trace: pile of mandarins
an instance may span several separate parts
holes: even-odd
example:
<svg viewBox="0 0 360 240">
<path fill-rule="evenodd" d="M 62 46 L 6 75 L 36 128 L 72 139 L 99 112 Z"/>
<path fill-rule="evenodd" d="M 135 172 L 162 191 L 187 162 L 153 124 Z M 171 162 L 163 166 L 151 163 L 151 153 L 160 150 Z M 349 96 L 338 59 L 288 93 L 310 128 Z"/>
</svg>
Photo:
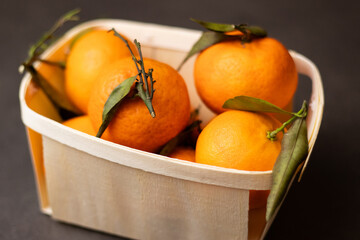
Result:
<svg viewBox="0 0 360 240">
<path fill-rule="evenodd" d="M 194 78 L 197 91 L 206 106 L 217 114 L 202 130 L 198 137 L 195 150 L 188 146 L 178 146 L 167 156 L 199 163 L 234 169 L 253 171 L 264 171 L 272 169 L 281 148 L 281 133 L 275 141 L 270 141 L 266 136 L 266 132 L 280 127 L 281 123 L 269 114 L 222 109 L 225 101 L 236 96 L 243 95 L 264 99 L 280 107 L 284 107 L 290 104 L 297 87 L 297 74 L 294 62 L 285 47 L 279 41 L 266 37 L 246 42 L 235 40 L 217 43 L 202 51 L 197 57 L 194 67 Z M 128 78 L 138 73 L 129 50 L 123 41 L 110 32 L 98 29 L 89 31 L 75 41 L 66 58 L 66 66 L 64 74 L 66 95 L 84 115 L 67 120 L 62 124 L 94 136 L 102 123 L 102 116 L 104 105 L 114 88 Z M 164 145 L 184 130 L 189 122 L 191 108 L 187 87 L 181 75 L 171 66 L 153 59 L 144 58 L 145 71 L 152 67 L 156 90 L 152 102 L 157 117 L 152 118 L 144 103 L 139 97 L 129 96 L 124 99 L 117 112 L 104 133 L 102 138 L 122 145 L 150 152 L 158 153 Z M 268 191 L 251 191 L 250 196 L 250 208 L 264 207 Z M 133 52 L 137 52 L 135 45 L 128 41 Z"/>
</svg>

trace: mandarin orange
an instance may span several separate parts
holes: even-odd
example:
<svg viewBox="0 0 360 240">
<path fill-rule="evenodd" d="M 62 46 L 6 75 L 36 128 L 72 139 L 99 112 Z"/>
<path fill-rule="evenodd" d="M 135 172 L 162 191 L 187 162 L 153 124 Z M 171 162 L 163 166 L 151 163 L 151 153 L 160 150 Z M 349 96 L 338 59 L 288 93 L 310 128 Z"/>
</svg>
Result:
<svg viewBox="0 0 360 240">
<path fill-rule="evenodd" d="M 96 135 L 96 131 L 94 129 L 90 120 L 89 116 L 85 115 L 81 116 L 80 116 L 72 118 L 63 122 L 63 125 L 67 126 L 74 129 L 88 134 L 94 136 Z"/>
<path fill-rule="evenodd" d="M 223 113 L 215 117 L 201 132 L 196 145 L 196 154 L 195 158 L 197 163 L 199 163 L 234 169 L 252 171 L 263 171 L 272 170 L 274 164 L 280 152 L 281 148 L 282 133 L 277 134 L 277 140 L 272 141 L 267 138 L 267 132 L 274 130 L 281 126 L 280 122 L 267 114 L 231 110 Z M 268 191 L 250 191 L 250 209 L 257 208 L 265 205 Z"/>
<path fill-rule="evenodd" d="M 189 147 L 181 146 L 177 146 L 169 155 L 169 157 L 179 159 L 188 161 L 193 162 L 195 162 L 195 151 L 193 148 Z"/>
<path fill-rule="evenodd" d="M 69 98 L 73 103 L 77 107 L 84 113 L 87 113 L 87 108 L 92 86 L 99 73 L 104 67 L 121 58 L 131 56 L 130 52 L 123 41 L 117 37 L 112 34 L 114 33 L 103 30 L 93 30 L 80 37 L 74 44 L 70 52 L 66 62 L 65 77 L 65 84 L 66 92 Z M 128 41 L 130 46 L 136 54 L 135 45 Z"/>
<path fill-rule="evenodd" d="M 240 41 L 227 41 L 216 44 L 208 48 L 199 54 L 196 60 L 194 68 L 194 76 L 196 88 L 199 95 L 203 101 L 210 109 L 216 113 L 220 113 L 226 111 L 222 107 L 225 101 L 236 96 L 243 95 L 264 99 L 280 107 L 284 107 L 289 104 L 294 94 L 297 87 L 298 77 L 294 62 L 286 48 L 278 41 L 272 38 L 263 38 L 253 40 L 247 44 Z"/>
<path fill-rule="evenodd" d="M 154 60 L 148 59 L 144 59 L 144 65 L 147 72 L 149 68 L 153 68 L 153 77 L 156 82 L 154 85 L 155 91 L 152 103 L 156 114 L 156 118 L 152 118 L 147 108 L 142 100 L 138 97 L 134 98 L 129 97 L 123 100 L 115 116 L 110 123 L 102 138 L 127 146 L 142 150 L 153 152 L 157 150 L 180 132 L 186 125 L 189 119 L 190 113 L 190 101 L 186 85 L 183 79 L 179 73 L 167 64 Z M 102 114 L 104 105 L 113 89 L 126 79 L 138 74 L 133 61 L 131 58 L 123 58 L 108 66 L 103 69 L 95 83 L 90 98 L 88 112 L 94 127 L 98 130 L 102 122 Z"/>
</svg>

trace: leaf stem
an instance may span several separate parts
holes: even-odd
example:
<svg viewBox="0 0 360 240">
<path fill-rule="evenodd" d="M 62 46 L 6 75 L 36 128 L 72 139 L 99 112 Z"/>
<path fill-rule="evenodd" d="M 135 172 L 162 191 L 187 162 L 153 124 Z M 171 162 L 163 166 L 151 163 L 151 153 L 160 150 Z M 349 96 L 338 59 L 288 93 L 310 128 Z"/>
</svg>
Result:
<svg viewBox="0 0 360 240">
<path fill-rule="evenodd" d="M 302 108 L 296 113 L 287 121 L 283 123 L 281 127 L 277 128 L 276 130 L 270 131 L 267 132 L 267 138 L 271 140 L 271 141 L 275 141 L 277 139 L 276 136 L 279 132 L 284 131 L 285 127 L 286 127 L 294 121 L 295 119 L 300 118 L 306 117 L 307 113 L 306 108 L 306 101 L 304 101 Z"/>
<path fill-rule="evenodd" d="M 267 138 L 271 140 L 271 141 L 275 141 L 277 139 L 276 136 L 280 131 L 284 131 L 285 127 L 293 122 L 293 121 L 298 117 L 294 116 L 292 117 L 287 121 L 282 124 L 282 126 L 273 131 L 268 131 L 267 134 Z"/>
<path fill-rule="evenodd" d="M 128 45 L 128 41 L 124 38 L 113 28 L 107 32 L 113 32 L 115 36 L 119 38 L 124 42 L 126 46 L 129 50 L 136 67 L 138 72 L 140 72 L 140 70 L 137 63 L 137 60 L 129 44 Z M 142 78 L 140 80 L 141 82 Z M 139 76 L 141 77 L 142 77 L 143 76 Z"/>
<path fill-rule="evenodd" d="M 142 53 L 141 49 L 141 45 L 135 38 L 134 42 L 138 50 L 140 58 L 141 59 L 137 61 L 141 67 L 141 73 L 144 77 L 144 82 L 145 92 L 146 98 L 150 98 L 148 82 L 146 77 L 147 75 L 145 71 Z"/>
<path fill-rule="evenodd" d="M 151 87 L 150 97 L 151 101 L 153 99 L 153 95 L 155 91 L 155 88 L 154 90 L 153 85 L 155 82 L 153 79 L 153 78 L 152 74 L 153 70 L 152 68 L 147 71 L 149 71 L 150 85 L 151 83 L 150 87 Z"/>
</svg>

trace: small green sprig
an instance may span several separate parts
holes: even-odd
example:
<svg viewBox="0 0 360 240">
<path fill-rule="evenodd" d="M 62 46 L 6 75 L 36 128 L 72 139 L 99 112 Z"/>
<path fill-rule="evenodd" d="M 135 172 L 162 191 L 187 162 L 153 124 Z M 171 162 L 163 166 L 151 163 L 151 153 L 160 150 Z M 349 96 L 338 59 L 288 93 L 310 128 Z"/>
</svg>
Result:
<svg viewBox="0 0 360 240">
<path fill-rule="evenodd" d="M 282 124 L 283 125 L 275 130 L 267 132 L 267 138 L 273 141 L 277 140 L 276 139 L 276 135 L 280 132 L 284 132 L 285 128 L 289 125 L 293 123 L 297 118 L 301 118 L 306 117 L 307 113 L 306 108 L 307 110 L 307 108 L 306 101 L 303 105 L 303 107 L 296 113 L 292 113 L 293 116 L 288 120 Z"/>
<path fill-rule="evenodd" d="M 298 118 L 302 118 L 306 117 L 307 113 L 307 105 L 305 101 L 301 109 L 297 113 L 284 110 L 271 103 L 261 99 L 247 96 L 238 96 L 228 100 L 224 104 L 222 108 L 229 109 L 258 112 L 262 112 L 277 113 L 291 115 L 292 117 L 287 121 L 282 124 L 282 126 L 274 130 L 268 131 L 266 135 L 268 139 L 272 141 L 276 141 L 276 135 L 280 132 L 284 132 L 284 129 L 291 124 L 294 120 Z"/>
<path fill-rule="evenodd" d="M 79 18 L 77 14 L 80 12 L 80 9 L 75 9 L 68 12 L 60 18 L 35 44 L 31 46 L 28 53 L 28 57 L 27 60 L 21 65 L 33 65 L 34 62 L 38 60 L 41 61 L 55 65 L 58 65 L 56 63 L 40 59 L 40 55 L 45 51 L 55 38 L 55 34 L 66 22 L 79 20 Z M 63 64 L 60 64 L 61 68 Z"/>
<path fill-rule="evenodd" d="M 307 109 L 307 104 L 305 100 L 302 107 L 302 117 L 292 117 L 294 119 L 290 128 L 284 135 L 281 144 L 281 150 L 273 168 L 273 179 L 270 193 L 267 200 L 266 219 L 268 221 L 273 217 L 276 210 L 284 199 L 289 189 L 292 180 L 295 176 L 297 169 L 300 169 L 301 165 L 308 155 L 308 148 L 307 127 L 306 123 Z"/>
<path fill-rule="evenodd" d="M 104 106 L 102 117 L 102 123 L 97 133 L 96 137 L 101 137 L 115 115 L 117 110 L 120 106 L 122 101 L 130 92 L 132 86 L 135 82 L 135 95 L 141 98 L 144 102 L 149 111 L 150 114 L 154 119 L 156 116 L 152 103 L 153 96 L 155 91 L 154 86 L 155 81 L 152 75 L 154 69 L 150 69 L 146 73 L 145 69 L 143 57 L 141 49 L 141 45 L 135 38 L 134 42 L 139 54 L 139 59 L 137 59 L 134 53 L 129 45 L 128 41 L 124 38 L 113 28 L 108 32 L 113 32 L 115 36 L 121 39 L 125 44 L 129 50 L 131 54 L 133 60 L 138 73 L 134 76 L 127 79 L 118 85 L 111 93 Z"/>
<path fill-rule="evenodd" d="M 77 15 L 80 11 L 79 9 L 75 9 L 70 11 L 61 17 L 35 44 L 30 47 L 26 61 L 21 64 L 19 68 L 19 73 L 28 72 L 32 76 L 32 80 L 41 88 L 51 101 L 59 110 L 63 109 L 68 112 L 76 115 L 81 113 L 68 99 L 66 95 L 57 91 L 36 69 L 33 65 L 38 61 L 47 64 L 59 67 L 64 70 L 66 64 L 63 62 L 57 62 L 41 59 L 40 56 L 51 44 L 55 39 L 55 34 L 66 22 L 71 21 L 75 21 L 79 19 Z"/>
<path fill-rule="evenodd" d="M 134 54 L 128 43 L 129 42 L 125 39 L 124 39 L 114 28 L 109 31 L 113 31 L 115 36 L 119 37 L 126 45 L 129 50 L 131 54 L 137 70 L 138 72 L 139 79 L 136 83 L 136 88 L 140 97 L 145 103 L 150 113 L 153 118 L 156 116 L 152 104 L 153 95 L 155 91 L 154 87 L 153 86 L 155 82 L 152 75 L 153 71 L 153 69 L 149 69 L 147 73 L 145 70 L 144 63 L 142 52 L 141 49 L 141 45 L 135 38 L 134 43 L 137 48 L 140 58 L 141 59 L 137 59 Z M 148 80 L 149 78 L 150 80 L 150 85 L 149 87 Z"/>
</svg>

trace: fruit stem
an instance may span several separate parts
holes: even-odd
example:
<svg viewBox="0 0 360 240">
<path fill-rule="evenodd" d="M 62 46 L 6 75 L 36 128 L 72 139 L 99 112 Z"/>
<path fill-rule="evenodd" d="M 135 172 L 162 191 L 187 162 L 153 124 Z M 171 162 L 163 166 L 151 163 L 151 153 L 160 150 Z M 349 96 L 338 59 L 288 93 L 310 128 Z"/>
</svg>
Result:
<svg viewBox="0 0 360 240">
<path fill-rule="evenodd" d="M 140 60 L 137 59 L 134 54 L 129 45 L 127 40 L 120 35 L 113 27 L 109 32 L 113 32 L 115 36 L 119 37 L 126 45 L 130 52 L 132 56 L 132 60 L 134 61 L 139 76 L 139 80 L 137 84 L 136 89 L 138 90 L 138 94 L 140 97 L 144 102 L 153 118 L 156 116 L 152 104 L 152 100 L 154 91 L 153 86 L 154 81 L 152 75 L 153 69 L 149 69 L 149 73 L 146 73 L 144 65 L 141 47 L 140 43 L 135 39 L 134 42 L 136 46 L 139 53 L 140 59 Z M 147 79 L 149 76 L 151 84 L 150 89 L 149 88 Z M 140 69 L 139 67 L 140 64 Z M 145 87 L 145 92 L 144 90 Z"/>
<path fill-rule="evenodd" d="M 140 70 L 137 63 L 137 60 L 131 48 L 128 43 L 128 41 L 124 38 L 113 28 L 107 32 L 113 32 L 115 36 L 119 38 L 124 42 L 126 46 L 129 50 L 132 57 L 132 59 L 134 62 L 138 72 L 140 73 Z M 141 79 L 139 80 L 142 81 L 142 77 L 139 73 Z"/>
<path fill-rule="evenodd" d="M 148 74 L 150 78 L 150 89 L 151 87 L 150 97 L 151 101 L 153 99 L 153 95 L 155 91 L 155 88 L 154 90 L 153 85 L 155 82 L 152 75 L 153 69 L 151 69 L 153 68 L 149 69 L 149 74 Z"/>
<path fill-rule="evenodd" d="M 270 131 L 267 132 L 267 138 L 273 141 L 277 140 L 276 136 L 280 131 L 284 132 L 285 127 L 292 123 L 296 118 L 299 118 L 306 117 L 307 113 L 306 108 L 306 101 L 304 101 L 302 108 L 296 113 L 287 121 L 283 123 L 281 127 L 277 128 L 276 130 Z"/>
<path fill-rule="evenodd" d="M 149 88 L 147 80 L 147 75 L 144 68 L 143 58 L 141 49 L 141 45 L 135 38 L 134 42 L 138 50 L 140 58 L 141 59 L 136 62 L 140 65 L 141 69 L 142 70 L 140 70 L 143 77 L 144 86 L 145 90 L 145 94 L 147 98 L 150 98 L 149 92 Z"/>
<path fill-rule="evenodd" d="M 280 131 L 284 131 L 285 127 L 293 122 L 297 117 L 298 116 L 294 116 L 292 117 L 287 121 L 282 124 L 282 126 L 273 131 L 268 131 L 267 134 L 267 138 L 271 140 L 272 141 L 273 141 L 277 140 L 276 136 Z"/>
</svg>

